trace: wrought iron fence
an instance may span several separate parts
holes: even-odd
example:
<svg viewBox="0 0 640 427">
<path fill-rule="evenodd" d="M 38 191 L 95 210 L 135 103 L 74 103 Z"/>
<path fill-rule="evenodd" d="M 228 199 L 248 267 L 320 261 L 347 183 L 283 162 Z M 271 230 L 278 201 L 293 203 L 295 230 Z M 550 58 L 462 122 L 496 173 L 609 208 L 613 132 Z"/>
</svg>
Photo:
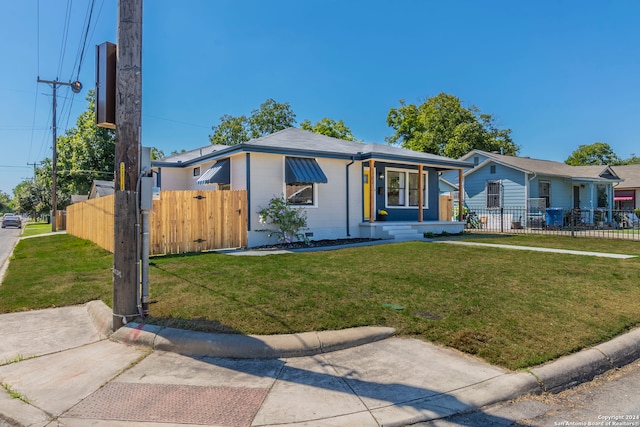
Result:
<svg viewBox="0 0 640 427">
<path fill-rule="evenodd" d="M 477 209 L 469 210 L 466 214 L 466 230 L 474 232 L 526 233 L 554 234 L 581 237 L 640 240 L 640 222 L 638 211 L 622 210 L 613 210 L 585 208 L 575 209 L 551 208 L 542 209 L 540 208 L 506 207 L 497 209 Z"/>
</svg>

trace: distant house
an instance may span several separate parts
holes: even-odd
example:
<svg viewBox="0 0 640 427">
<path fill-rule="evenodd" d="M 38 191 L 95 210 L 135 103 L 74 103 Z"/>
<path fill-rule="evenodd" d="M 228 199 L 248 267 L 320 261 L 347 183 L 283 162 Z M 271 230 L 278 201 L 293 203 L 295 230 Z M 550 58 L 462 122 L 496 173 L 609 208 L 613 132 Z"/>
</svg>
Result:
<svg viewBox="0 0 640 427">
<path fill-rule="evenodd" d="M 464 224 L 450 221 L 439 222 L 438 173 L 442 171 L 458 171 L 472 166 L 466 162 L 385 145 L 345 141 L 294 128 L 289 128 L 270 135 L 232 146 L 212 145 L 151 162 L 160 190 L 230 189 L 247 191 L 249 215 L 248 225 L 250 246 L 269 243 L 266 234 L 256 231 L 262 228 L 257 212 L 268 204 L 271 198 L 283 195 L 294 205 L 305 209 L 312 240 L 357 237 L 394 237 L 391 226 L 402 227 L 413 236 L 421 237 L 424 230 L 436 232 L 447 231 L 453 233 L 462 231 Z M 381 209 L 389 213 L 384 218 L 377 215 Z"/>
<path fill-rule="evenodd" d="M 468 209 L 494 213 L 504 208 L 525 208 L 530 211 L 535 210 L 543 214 L 547 208 L 557 208 L 565 211 L 580 210 L 584 221 L 593 223 L 595 211 L 604 213 L 607 221 L 611 221 L 614 202 L 614 186 L 622 181 L 614 169 L 608 166 L 571 166 L 560 162 L 502 155 L 474 149 L 460 159 L 474 165 L 464 173 L 464 204 Z M 458 182 L 456 174 L 444 172 L 440 180 L 457 186 Z M 512 218 L 517 222 L 525 218 Z"/>
<path fill-rule="evenodd" d="M 612 168 L 623 181 L 618 184 L 614 187 L 614 196 L 615 208 L 619 210 L 630 211 L 640 207 L 640 164 L 635 164 L 631 165 L 615 166 Z"/>
<path fill-rule="evenodd" d="M 110 195 L 114 195 L 114 181 L 94 180 L 91 187 L 88 198 L 93 199 Z"/>
</svg>

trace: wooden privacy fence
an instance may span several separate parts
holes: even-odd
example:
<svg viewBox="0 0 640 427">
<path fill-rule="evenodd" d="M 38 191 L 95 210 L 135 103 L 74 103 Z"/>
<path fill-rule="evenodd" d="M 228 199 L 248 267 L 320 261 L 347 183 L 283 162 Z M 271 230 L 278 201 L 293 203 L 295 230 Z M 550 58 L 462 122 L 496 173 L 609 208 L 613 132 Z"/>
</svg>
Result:
<svg viewBox="0 0 640 427">
<path fill-rule="evenodd" d="M 173 254 L 228 248 L 246 247 L 248 239 L 247 224 L 247 193 L 243 190 L 227 190 L 223 191 L 207 190 L 201 191 L 161 191 L 159 200 L 154 200 L 149 216 L 150 230 L 150 255 Z M 90 240 L 107 250 L 114 252 L 114 230 L 113 226 L 114 210 L 114 196 L 108 196 L 72 205 L 67 208 L 67 233 L 85 239 Z"/>
</svg>

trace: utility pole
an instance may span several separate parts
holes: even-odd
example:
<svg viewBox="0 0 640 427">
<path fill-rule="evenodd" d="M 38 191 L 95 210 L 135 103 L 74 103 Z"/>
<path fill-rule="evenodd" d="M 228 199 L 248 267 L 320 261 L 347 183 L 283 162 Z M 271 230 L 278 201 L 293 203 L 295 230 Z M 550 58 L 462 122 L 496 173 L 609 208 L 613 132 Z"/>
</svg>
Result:
<svg viewBox="0 0 640 427">
<path fill-rule="evenodd" d="M 43 80 L 38 77 L 37 82 L 50 84 L 53 89 L 53 95 L 52 132 L 53 136 L 52 151 L 52 198 L 51 202 L 52 212 L 51 222 L 52 226 L 52 232 L 56 232 L 56 221 L 57 199 L 57 114 L 57 86 L 70 86 L 74 93 L 78 93 L 82 90 L 82 85 L 79 81 L 69 82 L 60 82 L 57 78 L 53 81 L 47 80 Z"/>
<path fill-rule="evenodd" d="M 40 165 L 42 165 L 42 163 L 28 163 L 27 161 L 27 166 L 33 166 L 34 171 L 33 174 L 33 181 L 35 182 L 36 171 L 37 171 L 36 167 Z"/>
<path fill-rule="evenodd" d="M 140 140 L 141 118 L 142 76 L 141 72 L 142 58 L 142 0 L 118 0 L 118 24 L 116 90 L 116 126 L 114 232 L 113 305 L 113 331 L 117 330 L 131 319 L 138 316 L 139 270 L 138 241 L 139 229 L 138 192 L 140 169 L 139 153 L 141 148 Z"/>
</svg>

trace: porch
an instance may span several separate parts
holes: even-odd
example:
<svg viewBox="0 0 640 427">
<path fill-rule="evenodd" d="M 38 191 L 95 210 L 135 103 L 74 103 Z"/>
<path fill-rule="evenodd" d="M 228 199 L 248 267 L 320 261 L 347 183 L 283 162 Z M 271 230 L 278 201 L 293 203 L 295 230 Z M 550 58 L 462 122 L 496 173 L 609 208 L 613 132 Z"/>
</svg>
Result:
<svg viewBox="0 0 640 427">
<path fill-rule="evenodd" d="M 364 238 L 371 238 L 390 239 L 399 241 L 416 240 L 424 239 L 424 233 L 443 234 L 458 234 L 463 232 L 465 227 L 465 223 L 457 221 L 429 221 L 425 222 L 411 221 L 379 221 L 377 222 L 363 222 L 359 224 L 359 228 L 360 236 Z"/>
</svg>

